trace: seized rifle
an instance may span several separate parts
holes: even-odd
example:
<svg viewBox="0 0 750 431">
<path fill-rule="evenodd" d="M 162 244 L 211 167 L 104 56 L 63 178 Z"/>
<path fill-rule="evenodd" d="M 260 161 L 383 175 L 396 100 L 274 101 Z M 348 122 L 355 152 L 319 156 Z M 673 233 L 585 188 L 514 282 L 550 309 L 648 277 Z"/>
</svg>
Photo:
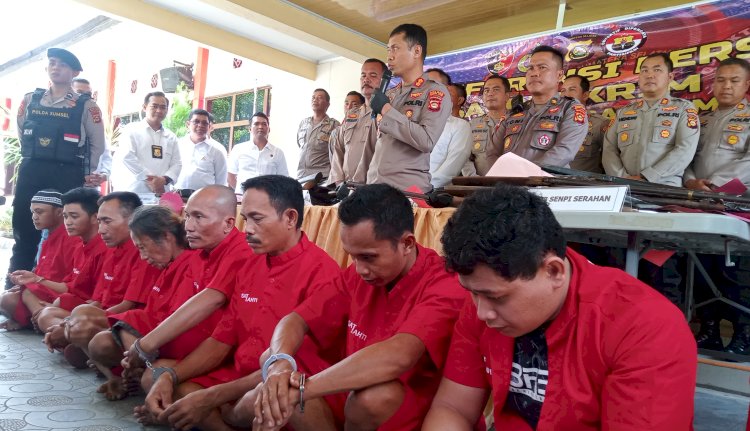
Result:
<svg viewBox="0 0 750 431">
<path fill-rule="evenodd" d="M 460 197 L 456 196 L 440 189 L 436 189 L 426 194 L 405 191 L 401 191 L 406 197 L 417 199 L 422 199 L 429 205 L 435 208 L 456 207 L 464 200 Z M 344 182 L 337 193 L 338 200 L 343 200 L 348 194 L 348 189 L 356 190 L 356 188 L 364 186 L 366 184 L 351 182 Z"/>
<path fill-rule="evenodd" d="M 491 187 L 498 183 L 503 183 L 528 187 L 586 187 L 620 185 L 628 185 L 631 195 L 635 196 L 648 203 L 660 205 L 676 205 L 708 211 L 725 211 L 750 212 L 750 198 L 735 196 L 724 193 L 707 192 L 691 190 L 678 187 L 654 184 L 645 182 L 595 174 L 589 176 L 528 177 L 457 177 L 453 179 L 454 186 L 447 186 L 445 190 L 455 196 L 467 196 L 478 190 Z"/>
</svg>

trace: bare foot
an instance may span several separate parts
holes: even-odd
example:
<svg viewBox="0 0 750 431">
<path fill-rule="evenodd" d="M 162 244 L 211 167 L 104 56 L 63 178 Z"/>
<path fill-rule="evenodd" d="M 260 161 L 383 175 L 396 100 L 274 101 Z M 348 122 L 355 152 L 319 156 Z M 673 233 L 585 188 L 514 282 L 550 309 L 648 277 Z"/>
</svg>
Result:
<svg viewBox="0 0 750 431">
<path fill-rule="evenodd" d="M 129 393 L 124 380 L 120 377 L 115 376 L 100 386 L 97 390 L 98 393 L 104 394 L 106 398 L 110 401 L 115 401 L 123 399 L 127 397 Z"/>
<path fill-rule="evenodd" d="M 23 327 L 23 326 L 13 320 L 9 319 L 1 323 L 0 324 L 0 329 L 4 329 L 8 332 L 12 332 L 17 331 L 24 328 Z"/>
<path fill-rule="evenodd" d="M 65 339 L 64 328 L 61 326 L 53 326 L 45 335 L 44 342 L 48 347 L 49 352 L 61 351 L 70 343 Z"/>
<path fill-rule="evenodd" d="M 66 359 L 74 368 L 79 369 L 86 369 L 89 358 L 83 350 L 76 346 L 69 344 L 63 349 L 63 354 Z"/>
<path fill-rule="evenodd" d="M 145 426 L 154 425 L 169 425 L 166 423 L 160 423 L 157 419 L 148 409 L 145 405 L 141 405 L 134 407 L 133 415 L 139 423 Z"/>
</svg>

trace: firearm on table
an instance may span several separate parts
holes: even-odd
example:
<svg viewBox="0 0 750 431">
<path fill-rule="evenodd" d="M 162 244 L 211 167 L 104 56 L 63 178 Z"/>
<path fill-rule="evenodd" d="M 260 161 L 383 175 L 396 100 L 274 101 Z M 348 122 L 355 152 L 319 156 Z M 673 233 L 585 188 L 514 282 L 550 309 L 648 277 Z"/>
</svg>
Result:
<svg viewBox="0 0 750 431">
<path fill-rule="evenodd" d="M 406 196 L 415 199 L 422 199 L 429 205 L 435 208 L 456 207 L 463 201 L 463 198 L 455 196 L 440 189 L 436 189 L 426 194 L 406 191 L 401 192 Z M 356 188 L 364 186 L 366 184 L 353 182 L 345 182 L 337 189 L 336 196 L 339 201 L 344 199 L 349 194 L 349 190 L 356 190 Z"/>
<path fill-rule="evenodd" d="M 627 185 L 630 190 L 630 194 L 642 202 L 658 205 L 675 205 L 708 211 L 727 211 L 750 212 L 750 198 L 728 195 L 724 193 L 706 192 L 621 178 L 564 169 L 566 171 L 584 174 L 565 176 L 542 177 L 457 177 L 453 179 L 454 186 L 446 186 L 445 191 L 455 196 L 467 196 L 477 190 L 493 186 L 498 183 L 503 183 L 529 187 L 592 187 L 614 185 Z M 556 174 L 563 168 L 554 168 Z"/>
</svg>

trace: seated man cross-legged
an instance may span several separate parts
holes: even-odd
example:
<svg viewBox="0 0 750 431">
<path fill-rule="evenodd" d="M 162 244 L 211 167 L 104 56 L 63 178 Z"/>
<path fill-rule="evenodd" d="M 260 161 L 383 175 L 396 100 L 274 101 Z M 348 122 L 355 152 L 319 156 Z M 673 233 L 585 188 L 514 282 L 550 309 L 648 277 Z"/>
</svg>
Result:
<svg viewBox="0 0 750 431">
<path fill-rule="evenodd" d="M 342 202 L 338 210 L 342 245 L 354 261 L 330 286 L 309 297 L 277 325 L 270 346 L 271 358 L 263 365 L 269 372 L 268 378 L 260 388 L 255 405 L 254 428 L 276 430 L 288 422 L 296 431 L 340 429 L 340 425 L 308 416 L 303 404 L 331 394 L 344 394 L 347 398 L 344 406 L 330 405 L 332 416 L 344 424 L 345 429 L 370 430 L 402 430 L 419 428 L 437 388 L 445 359 L 452 329 L 461 306 L 468 296 L 460 287 L 456 277 L 446 272 L 443 259 L 434 251 L 420 246 L 414 236 L 414 214 L 410 203 L 403 193 L 388 185 L 374 184 L 359 188 Z M 288 357 L 296 355 L 306 333 L 325 347 L 340 346 L 345 348 L 345 358 L 327 369 L 306 378 L 302 392 L 303 375 L 295 371 Z"/>
<path fill-rule="evenodd" d="M 253 390 L 261 380 L 260 359 L 270 342 L 275 325 L 306 298 L 320 293 L 322 288 L 330 288 L 330 281 L 340 273 L 340 268 L 326 252 L 308 240 L 301 230 L 304 202 L 301 185 L 295 180 L 285 176 L 267 175 L 248 179 L 243 184 L 242 214 L 248 243 L 259 258 L 249 261 L 236 275 L 236 287 L 228 308 L 213 334 L 181 361 L 158 360 L 157 366 L 170 366 L 175 371 L 162 373 L 149 392 L 145 403 L 153 415 L 177 429 L 190 429 L 194 427 L 210 430 L 230 429 L 227 424 L 247 428 L 251 423 L 255 394 Z M 298 353 L 300 367 L 311 373 L 320 372 L 339 357 L 322 360 L 315 344 L 307 337 Z M 324 410 L 311 403 L 307 414 L 311 417 Z M 237 407 L 238 412 L 233 411 L 234 402 L 244 397 Z M 223 418 L 218 408 L 224 408 Z"/>
<path fill-rule="evenodd" d="M 461 284 L 471 293 L 455 326 L 442 382 L 422 429 L 432 431 L 472 430 L 480 417 L 490 392 L 493 398 L 495 427 L 498 431 L 565 430 L 628 430 L 671 431 L 692 429 L 697 353 L 695 341 L 681 312 L 657 291 L 619 269 L 596 266 L 567 247 L 562 229 L 544 200 L 523 188 L 503 185 L 477 192 L 463 202 L 444 228 L 442 240 L 448 268 L 458 273 Z"/>
</svg>

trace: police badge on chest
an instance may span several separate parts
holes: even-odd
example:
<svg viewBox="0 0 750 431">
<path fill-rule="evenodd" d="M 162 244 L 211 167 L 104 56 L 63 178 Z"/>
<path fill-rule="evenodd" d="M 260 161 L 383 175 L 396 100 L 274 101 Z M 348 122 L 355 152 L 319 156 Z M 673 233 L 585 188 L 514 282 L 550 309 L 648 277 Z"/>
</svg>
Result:
<svg viewBox="0 0 750 431">
<path fill-rule="evenodd" d="M 163 157 L 162 146 L 158 145 L 152 145 L 152 158 L 159 159 L 163 159 Z"/>
</svg>

